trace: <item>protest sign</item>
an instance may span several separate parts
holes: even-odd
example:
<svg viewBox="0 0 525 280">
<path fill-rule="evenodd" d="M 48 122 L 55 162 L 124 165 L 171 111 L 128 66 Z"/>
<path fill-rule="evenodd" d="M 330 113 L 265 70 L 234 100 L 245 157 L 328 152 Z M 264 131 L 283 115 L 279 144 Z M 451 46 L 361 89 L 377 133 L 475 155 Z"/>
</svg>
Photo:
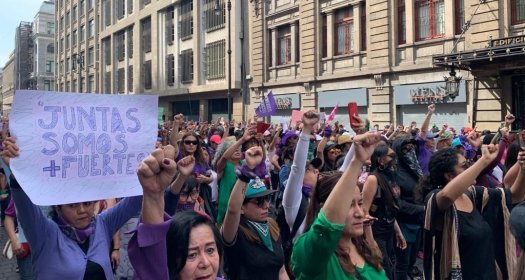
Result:
<svg viewBox="0 0 525 280">
<path fill-rule="evenodd" d="M 298 122 L 302 120 L 302 115 L 303 117 L 304 112 L 297 110 L 293 110 L 292 112 L 291 121 L 292 125 L 296 125 L 297 123 Z"/>
<path fill-rule="evenodd" d="M 142 189 L 137 178 L 136 171 L 141 161 L 153 150 L 157 136 L 158 96 L 56 93 L 36 91 L 16 91 L 10 117 L 10 131 L 20 149 L 20 156 L 11 160 L 11 169 L 18 181 L 33 203 L 40 205 L 54 205 L 121 197 L 141 195 Z"/>
<path fill-rule="evenodd" d="M 265 117 L 270 116 L 276 112 L 277 107 L 276 102 L 273 96 L 273 93 L 270 91 L 266 97 L 263 97 L 263 100 L 262 100 L 260 105 L 256 108 L 256 115 L 259 117 Z"/>
</svg>

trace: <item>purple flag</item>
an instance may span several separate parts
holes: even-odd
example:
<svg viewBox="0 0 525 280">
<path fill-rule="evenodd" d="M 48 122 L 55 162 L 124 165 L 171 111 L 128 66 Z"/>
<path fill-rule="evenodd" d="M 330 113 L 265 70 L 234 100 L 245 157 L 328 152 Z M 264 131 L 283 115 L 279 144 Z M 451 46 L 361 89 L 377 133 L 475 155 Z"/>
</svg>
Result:
<svg viewBox="0 0 525 280">
<path fill-rule="evenodd" d="M 276 102 L 273 96 L 273 93 L 270 91 L 266 97 L 263 97 L 263 99 L 261 103 L 257 109 L 255 110 L 258 117 L 265 117 L 270 116 L 276 112 L 277 107 Z"/>
</svg>

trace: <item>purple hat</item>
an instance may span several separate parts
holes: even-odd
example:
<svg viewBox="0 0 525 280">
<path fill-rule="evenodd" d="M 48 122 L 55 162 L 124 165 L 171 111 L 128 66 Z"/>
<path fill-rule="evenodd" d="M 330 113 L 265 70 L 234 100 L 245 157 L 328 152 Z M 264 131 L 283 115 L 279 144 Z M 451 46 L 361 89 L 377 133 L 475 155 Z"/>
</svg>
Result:
<svg viewBox="0 0 525 280">
<path fill-rule="evenodd" d="M 287 131 L 282 137 L 281 141 L 281 145 L 283 145 L 283 146 L 287 144 L 287 142 L 291 137 L 298 136 L 297 133 L 296 133 L 292 131 Z"/>
</svg>

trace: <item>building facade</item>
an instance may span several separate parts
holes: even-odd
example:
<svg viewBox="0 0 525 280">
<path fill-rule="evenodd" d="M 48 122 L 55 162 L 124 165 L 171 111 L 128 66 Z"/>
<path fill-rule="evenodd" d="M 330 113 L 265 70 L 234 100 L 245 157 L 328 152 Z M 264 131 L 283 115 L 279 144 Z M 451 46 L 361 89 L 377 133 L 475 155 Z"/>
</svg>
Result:
<svg viewBox="0 0 525 280">
<path fill-rule="evenodd" d="M 520 87 L 516 84 L 521 70 L 516 72 L 525 54 L 515 56 L 506 62 L 487 58 L 483 66 L 474 67 L 482 62 L 472 63 L 466 66 L 456 62 L 455 68 L 462 80 L 459 86 L 458 96 L 452 96 L 447 92 L 444 77 L 449 75 L 451 57 L 441 64 L 432 59 L 437 55 L 460 54 L 467 51 L 490 52 L 488 46 L 497 39 L 521 35 L 525 26 L 525 7 L 523 1 L 435 0 L 324 0 L 310 1 L 288 0 L 250 0 L 250 75 L 252 79 L 249 85 L 251 94 L 249 112 L 257 107 L 265 93 L 271 90 L 279 104 L 276 117 L 289 117 L 292 109 L 316 109 L 329 113 L 338 103 L 339 109 L 336 119 L 348 125 L 348 102 L 357 102 L 360 115 L 379 125 L 392 123 L 409 124 L 412 120 L 421 125 L 429 103 L 436 103 L 438 109 L 431 122 L 439 125 L 446 124 L 457 129 L 466 126 L 493 129 L 499 126 L 503 116 L 510 111 L 515 112 L 519 119 L 525 119 L 525 110 L 520 111 Z M 525 40 L 515 39 L 514 43 L 520 41 L 522 45 Z"/>
<path fill-rule="evenodd" d="M 11 105 L 12 105 L 15 88 L 16 81 L 15 80 L 15 73 L 14 68 L 15 70 L 14 56 L 15 58 L 14 52 L 12 52 L 9 57 L 3 68 L 1 89 L 2 103 L 1 112 L 2 110 L 2 115 L 7 115 L 10 111 Z"/>
<path fill-rule="evenodd" d="M 55 0 L 55 39 L 54 43 L 55 47 L 55 90 L 63 92 L 88 92 L 97 93 L 101 92 L 97 78 L 98 76 L 99 62 L 98 55 L 100 46 L 99 43 L 100 1 L 92 0 Z"/>
<path fill-rule="evenodd" d="M 246 3 L 241 0 L 231 1 L 231 64 L 228 63 L 228 10 L 224 0 L 187 0 L 175 1 L 153 0 L 103 0 L 99 1 L 79 0 L 58 0 L 56 18 L 58 27 L 56 41 L 58 47 L 57 60 L 59 64 L 57 74 L 57 86 L 60 91 L 90 92 L 118 94 L 159 94 L 159 115 L 172 116 L 177 113 L 182 113 L 193 119 L 209 120 L 227 116 L 228 101 L 227 97 L 229 68 L 231 65 L 231 94 L 233 106 L 233 118 L 240 120 L 243 116 L 243 112 L 241 88 L 247 63 L 244 41 L 242 20 L 245 14 L 241 12 Z M 74 68 L 78 53 L 86 62 L 83 69 Z M 93 87 L 79 89 L 86 76 Z M 87 5 L 85 17 L 81 18 L 80 6 Z M 94 26 L 94 35 L 89 30 L 90 25 Z M 87 34 L 88 39 L 80 38 L 81 34 Z M 89 2 L 93 2 L 93 11 L 89 7 Z"/>
<path fill-rule="evenodd" d="M 33 80 L 33 89 L 50 91 L 54 91 L 55 85 L 54 77 L 55 65 L 55 61 L 54 57 L 55 49 L 54 37 L 55 31 L 55 21 L 54 17 L 55 9 L 53 1 L 44 1 L 34 19 L 33 24 L 33 28 L 32 39 L 34 43 L 34 58 L 33 72 L 31 76 Z"/>
</svg>

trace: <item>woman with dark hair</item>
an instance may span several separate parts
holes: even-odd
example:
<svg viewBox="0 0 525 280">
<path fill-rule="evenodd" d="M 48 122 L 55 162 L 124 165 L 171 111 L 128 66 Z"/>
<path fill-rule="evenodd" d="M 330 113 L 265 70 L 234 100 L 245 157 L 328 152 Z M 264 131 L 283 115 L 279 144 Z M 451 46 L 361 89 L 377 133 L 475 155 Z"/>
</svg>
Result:
<svg viewBox="0 0 525 280">
<path fill-rule="evenodd" d="M 476 178 L 498 155 L 498 147 L 492 144 L 481 146 L 482 155 L 470 168 L 466 159 L 451 148 L 438 151 L 431 158 L 429 165 L 429 176 L 424 178 L 419 186 L 419 192 L 426 202 L 424 231 L 425 237 L 425 257 L 424 264 L 425 278 L 430 279 L 515 279 L 515 243 L 507 226 L 512 205 L 523 201 L 525 197 L 525 172 L 524 168 L 525 152 L 520 152 L 518 158 L 520 168 L 516 179 L 511 187 L 507 189 L 499 188 L 491 189 L 471 185 Z"/>
<path fill-rule="evenodd" d="M 360 192 L 356 186 L 362 165 L 371 155 L 380 136 L 374 133 L 369 133 L 364 135 L 359 135 L 354 138 L 355 154 L 348 167 L 343 173 L 336 171 L 328 173 L 322 173 L 313 192 L 308 209 L 304 233 L 295 242 L 292 255 L 292 266 L 296 279 L 372 279 L 377 280 L 388 279 L 381 265 L 381 256 L 379 250 L 374 245 L 372 235 L 364 233 L 364 226 L 369 222 L 361 208 L 362 200 Z"/>
<path fill-rule="evenodd" d="M 171 183 L 169 188 L 165 192 L 165 212 L 172 216 L 176 213 L 186 211 L 204 211 L 204 200 L 199 195 L 200 191 L 200 187 L 196 179 L 188 173 L 179 172 L 175 180 Z M 188 156 L 178 161 L 178 166 L 189 166 L 193 171 L 195 163 L 195 158 L 191 156 Z"/>
<path fill-rule="evenodd" d="M 217 279 L 222 253 L 222 248 L 217 230 L 210 218 L 204 213 L 192 211 L 186 211 L 175 214 L 173 218 L 164 213 L 164 190 L 166 185 L 170 184 L 178 168 L 182 174 L 190 174 L 193 166 L 187 162 L 180 160 L 178 165 L 173 161 L 175 149 L 170 145 L 162 149 L 157 149 L 141 163 L 137 173 L 143 189 L 144 199 L 142 207 L 141 222 L 138 226 L 136 232 L 131 239 L 128 248 L 130 260 L 135 270 L 135 279 L 175 280 L 212 279 Z"/>
<path fill-rule="evenodd" d="M 112 237 L 124 223 L 135 215 L 140 209 L 142 202 L 142 196 L 129 197 L 124 199 L 113 207 L 95 216 L 95 201 L 88 201 L 58 205 L 54 205 L 53 219 L 48 219 L 39 207 L 33 204 L 16 179 L 11 173 L 10 182 L 12 197 L 17 208 L 17 216 L 24 231 L 26 238 L 31 245 L 33 270 L 38 279 L 113 279 L 113 274 L 109 251 L 118 248 L 110 248 Z M 3 156 L 9 158 L 18 157 L 20 152 L 14 138 L 7 138 L 3 143 L 4 148 Z"/>
<path fill-rule="evenodd" d="M 278 225 L 269 215 L 269 207 L 270 195 L 276 191 L 267 189 L 261 179 L 267 173 L 258 167 L 265 164 L 263 160 L 264 154 L 262 147 L 254 146 L 245 151 L 245 162 L 242 167 L 236 170 L 238 177 L 231 194 L 227 211 L 221 229 L 221 233 L 225 248 L 225 272 L 229 279 L 277 279 L 284 280 L 288 279 L 285 269 L 283 251 L 280 240 L 280 235 Z"/>
<path fill-rule="evenodd" d="M 399 196 L 399 187 L 396 182 L 395 170 L 396 160 L 396 154 L 388 145 L 384 144 L 377 145 L 371 157 L 371 166 L 369 175 L 364 184 L 362 193 L 363 197 L 363 210 L 366 215 L 370 215 L 378 219 L 372 226 L 372 230 L 374 238 L 380 248 L 383 258 L 383 266 L 387 275 L 390 279 L 394 279 L 396 262 L 395 247 L 395 241 L 398 247 L 404 249 L 406 248 L 406 242 L 396 220 L 397 214 L 399 210 L 399 205 L 397 200 Z"/>
<path fill-rule="evenodd" d="M 209 157 L 207 158 L 204 154 L 203 150 L 204 146 L 199 135 L 192 131 L 184 135 L 181 140 L 179 146 L 179 153 L 176 159 L 176 161 L 188 156 L 193 156 L 195 159 L 195 165 L 193 169 L 192 174 L 197 182 L 200 186 L 199 194 L 204 202 L 203 206 L 207 214 L 209 214 L 214 220 L 217 214 L 213 205 L 211 196 L 212 192 L 210 184 L 213 183 L 213 179 L 210 165 L 209 164 Z"/>
</svg>

